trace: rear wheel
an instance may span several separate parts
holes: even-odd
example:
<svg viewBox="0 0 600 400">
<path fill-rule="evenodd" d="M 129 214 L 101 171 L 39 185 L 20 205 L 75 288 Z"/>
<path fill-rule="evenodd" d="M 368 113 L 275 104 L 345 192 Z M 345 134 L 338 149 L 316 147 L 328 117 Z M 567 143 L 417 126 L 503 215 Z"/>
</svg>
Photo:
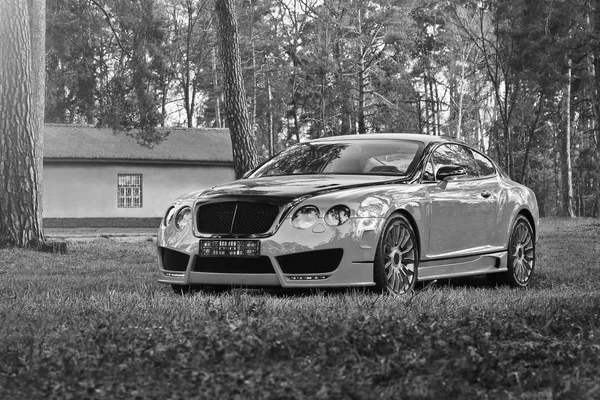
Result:
<svg viewBox="0 0 600 400">
<path fill-rule="evenodd" d="M 402 214 L 393 214 L 386 223 L 378 243 L 374 263 L 374 276 L 375 288 L 377 291 L 390 293 L 396 295 L 401 295 L 413 289 L 417 278 L 417 274 L 419 255 L 417 244 L 416 234 L 409 221 Z"/>
<path fill-rule="evenodd" d="M 490 281 L 494 283 L 504 283 L 514 287 L 526 287 L 530 282 L 532 278 L 535 266 L 535 245 L 533 228 L 529 222 L 523 215 L 519 215 L 514 222 L 508 245 L 508 270 L 502 273 L 489 275 Z"/>
</svg>

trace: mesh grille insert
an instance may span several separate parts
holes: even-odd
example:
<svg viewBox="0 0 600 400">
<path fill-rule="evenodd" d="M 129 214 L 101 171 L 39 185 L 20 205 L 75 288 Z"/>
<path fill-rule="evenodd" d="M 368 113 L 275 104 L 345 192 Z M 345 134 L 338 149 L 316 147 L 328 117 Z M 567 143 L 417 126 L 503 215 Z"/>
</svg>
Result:
<svg viewBox="0 0 600 400">
<path fill-rule="evenodd" d="M 266 233 L 270 229 L 279 213 L 279 206 L 272 204 L 249 202 L 219 202 L 217 203 L 210 203 L 199 206 L 197 214 L 197 222 L 198 230 L 203 233 L 226 234 L 257 234 Z"/>
</svg>

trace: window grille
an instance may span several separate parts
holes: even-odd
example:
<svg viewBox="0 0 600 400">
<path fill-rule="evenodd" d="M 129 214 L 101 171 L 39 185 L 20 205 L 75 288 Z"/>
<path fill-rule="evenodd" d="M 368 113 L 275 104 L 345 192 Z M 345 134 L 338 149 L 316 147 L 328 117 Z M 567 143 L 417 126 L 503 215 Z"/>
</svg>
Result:
<svg viewBox="0 0 600 400">
<path fill-rule="evenodd" d="M 117 199 L 117 208 L 142 208 L 142 174 L 118 174 Z"/>
</svg>

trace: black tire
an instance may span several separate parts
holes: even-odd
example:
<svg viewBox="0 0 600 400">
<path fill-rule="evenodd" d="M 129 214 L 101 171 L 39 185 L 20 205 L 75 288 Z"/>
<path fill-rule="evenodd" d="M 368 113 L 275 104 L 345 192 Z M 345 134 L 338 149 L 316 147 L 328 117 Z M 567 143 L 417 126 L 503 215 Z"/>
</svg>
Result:
<svg viewBox="0 0 600 400">
<path fill-rule="evenodd" d="M 528 286 L 533 276 L 535 265 L 535 242 L 533 229 L 529 221 L 522 215 L 518 215 L 513 224 L 509 238 L 507 249 L 507 255 L 508 259 L 507 263 L 508 270 L 504 272 L 488 275 L 488 280 L 493 284 L 507 284 L 513 287 L 524 287 Z"/>
<path fill-rule="evenodd" d="M 374 262 L 374 276 L 375 290 L 378 292 L 383 292 L 395 295 L 401 295 L 413 290 L 417 278 L 419 258 L 419 252 L 416 233 L 407 218 L 400 214 L 393 214 L 386 223 L 378 242 Z"/>
</svg>

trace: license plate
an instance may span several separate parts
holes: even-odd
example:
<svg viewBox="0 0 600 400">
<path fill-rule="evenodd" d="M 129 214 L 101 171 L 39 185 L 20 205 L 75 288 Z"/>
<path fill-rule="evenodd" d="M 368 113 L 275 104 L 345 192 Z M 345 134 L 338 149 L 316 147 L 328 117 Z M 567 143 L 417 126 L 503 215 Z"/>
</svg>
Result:
<svg viewBox="0 0 600 400">
<path fill-rule="evenodd" d="M 217 239 L 213 240 L 200 240 L 199 252 L 199 256 L 210 257 L 259 257 L 260 253 L 260 241 L 256 240 L 224 240 Z"/>
</svg>

